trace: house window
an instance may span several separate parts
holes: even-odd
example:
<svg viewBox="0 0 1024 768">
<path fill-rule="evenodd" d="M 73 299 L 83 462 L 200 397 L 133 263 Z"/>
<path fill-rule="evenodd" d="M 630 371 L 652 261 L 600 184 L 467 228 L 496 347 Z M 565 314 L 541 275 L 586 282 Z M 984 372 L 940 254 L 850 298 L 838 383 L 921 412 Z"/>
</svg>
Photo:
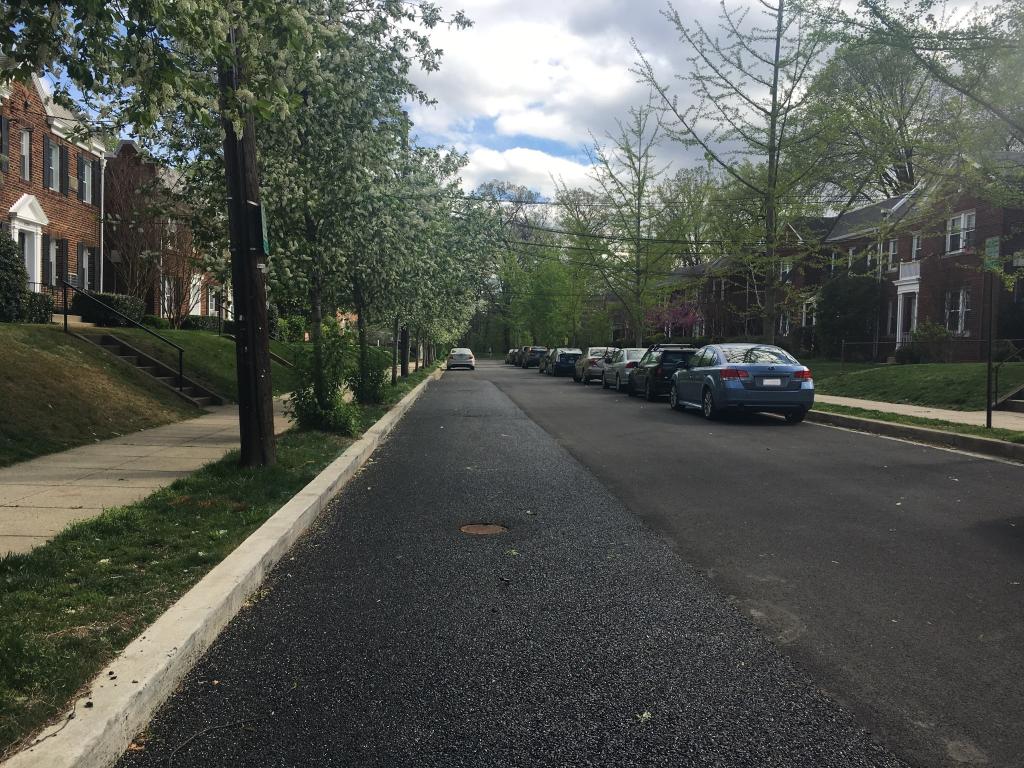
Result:
<svg viewBox="0 0 1024 768">
<path fill-rule="evenodd" d="M 975 211 L 959 213 L 947 220 L 946 253 L 953 253 L 959 252 L 973 245 L 973 237 L 975 226 Z"/>
<path fill-rule="evenodd" d="M 916 261 L 920 260 L 922 247 L 921 242 L 921 236 L 919 232 L 912 235 L 912 261 Z"/>
<path fill-rule="evenodd" d="M 887 245 L 887 255 L 886 266 L 889 271 L 896 269 L 899 261 L 898 246 L 898 239 L 889 239 Z"/>
<path fill-rule="evenodd" d="M 46 137 L 44 151 L 44 161 L 45 165 L 44 182 L 44 186 L 53 191 L 60 191 L 61 187 L 61 154 L 59 144 L 47 138 Z"/>
<path fill-rule="evenodd" d="M 93 162 L 80 156 L 79 159 L 79 171 L 78 175 L 79 193 L 79 197 L 81 201 L 91 205 L 93 201 L 92 192 Z"/>
<path fill-rule="evenodd" d="M 23 129 L 21 133 L 20 170 L 22 180 L 30 181 L 31 177 L 31 131 L 28 129 Z"/>
<path fill-rule="evenodd" d="M 946 327 L 954 336 L 969 336 L 970 290 L 967 286 L 959 289 L 947 291 L 945 295 L 945 309 Z"/>
</svg>

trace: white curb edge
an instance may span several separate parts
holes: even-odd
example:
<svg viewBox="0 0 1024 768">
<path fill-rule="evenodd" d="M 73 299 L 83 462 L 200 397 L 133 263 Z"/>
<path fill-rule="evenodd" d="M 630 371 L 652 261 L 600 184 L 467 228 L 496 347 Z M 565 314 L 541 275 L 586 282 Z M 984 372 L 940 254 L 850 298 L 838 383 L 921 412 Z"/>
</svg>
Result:
<svg viewBox="0 0 1024 768">
<path fill-rule="evenodd" d="M 160 705 L 168 698 L 281 557 L 316 519 L 321 511 L 358 470 L 426 388 L 443 370 L 438 369 L 400 400 L 380 420 L 274 514 L 152 624 L 92 680 L 89 696 L 73 702 L 74 718 L 46 728 L 31 745 L 0 764 L 0 768 L 108 768 L 120 758 L 136 734 L 144 728 Z M 86 700 L 92 701 L 91 708 L 84 708 Z"/>
</svg>

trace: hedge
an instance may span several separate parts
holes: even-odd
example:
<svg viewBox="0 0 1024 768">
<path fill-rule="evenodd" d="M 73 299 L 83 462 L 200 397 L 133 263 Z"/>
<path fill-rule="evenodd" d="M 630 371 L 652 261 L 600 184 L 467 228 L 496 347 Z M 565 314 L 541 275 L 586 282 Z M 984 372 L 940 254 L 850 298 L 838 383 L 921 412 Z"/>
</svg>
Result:
<svg viewBox="0 0 1024 768">
<path fill-rule="evenodd" d="M 116 314 L 91 301 L 84 295 L 76 293 L 71 303 L 71 310 L 75 315 L 80 315 L 83 321 L 94 323 L 101 326 L 118 327 L 132 325 Z M 92 293 L 91 296 L 116 310 L 137 323 L 141 323 L 145 310 L 145 304 L 143 300 L 136 297 L 113 293 Z"/>
</svg>

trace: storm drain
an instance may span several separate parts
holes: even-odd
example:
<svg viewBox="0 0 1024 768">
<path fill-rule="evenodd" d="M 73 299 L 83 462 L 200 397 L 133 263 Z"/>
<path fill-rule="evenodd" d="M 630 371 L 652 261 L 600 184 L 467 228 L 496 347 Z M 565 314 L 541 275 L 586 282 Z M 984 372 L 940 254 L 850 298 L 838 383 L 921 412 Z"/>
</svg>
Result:
<svg viewBox="0 0 1024 768">
<path fill-rule="evenodd" d="M 495 524 L 485 524 L 480 523 L 476 524 L 468 524 L 461 527 L 460 531 L 466 534 L 473 535 L 493 535 L 503 533 L 509 531 L 506 527 Z"/>
</svg>

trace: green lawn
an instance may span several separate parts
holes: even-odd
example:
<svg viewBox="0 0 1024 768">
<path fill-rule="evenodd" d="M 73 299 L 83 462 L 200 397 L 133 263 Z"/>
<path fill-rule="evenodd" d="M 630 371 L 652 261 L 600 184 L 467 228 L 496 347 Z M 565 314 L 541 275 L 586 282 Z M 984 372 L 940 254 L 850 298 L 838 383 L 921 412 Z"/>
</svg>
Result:
<svg viewBox="0 0 1024 768">
<path fill-rule="evenodd" d="M 199 411 L 147 376 L 126 366 L 95 346 L 62 332 L 57 326 L 0 324 L 0 402 L 4 411 L 0 423 L 0 466 L 199 415 Z"/>
<path fill-rule="evenodd" d="M 808 365 L 814 374 L 816 390 L 821 394 L 840 396 L 894 403 L 902 403 L 955 410 L 983 410 L 985 406 L 986 366 L 982 363 L 968 363 L 897 365 L 846 364 L 844 372 L 839 373 L 839 362 L 809 361 Z M 1001 370 L 999 380 L 1000 393 L 1004 394 L 1024 384 L 1024 363 L 1007 363 Z"/>
<path fill-rule="evenodd" d="M 969 425 L 865 409 L 856 408 L 839 405 L 816 402 L 814 406 L 814 410 L 883 421 L 912 426 L 917 426 L 975 436 L 1006 441 L 1016 443 L 1024 443 L 1024 432 L 997 428 L 989 429 L 982 426 Z"/>
<path fill-rule="evenodd" d="M 212 332 L 198 331 L 158 330 L 160 334 L 185 349 L 184 363 L 185 374 L 219 394 L 233 401 L 237 401 L 237 384 L 235 370 L 235 346 L 233 340 Z M 177 364 L 177 351 L 138 328 L 91 329 L 88 333 L 110 333 L 123 339 L 140 350 L 176 368 Z M 291 392 L 295 385 L 294 370 L 272 361 L 271 373 L 274 395 Z M 286 359 L 293 360 L 296 354 L 286 347 L 273 343 L 272 349 Z"/>
<path fill-rule="evenodd" d="M 0 726 L 0 756 L 65 709 L 67 701 L 111 659 L 350 444 L 351 439 L 324 433 L 293 430 L 278 439 L 278 463 L 270 469 L 240 469 L 234 453 L 130 506 L 108 510 L 99 517 L 72 525 L 51 541 L 29 553 L 0 558 Z"/>
</svg>

